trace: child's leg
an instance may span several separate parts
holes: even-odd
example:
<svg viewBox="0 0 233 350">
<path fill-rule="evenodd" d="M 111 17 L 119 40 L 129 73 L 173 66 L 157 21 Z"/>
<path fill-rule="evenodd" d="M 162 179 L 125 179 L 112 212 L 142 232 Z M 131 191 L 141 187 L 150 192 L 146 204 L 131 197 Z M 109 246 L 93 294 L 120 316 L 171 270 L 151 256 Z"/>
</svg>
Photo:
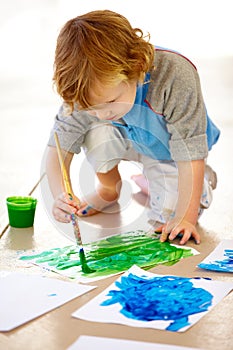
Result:
<svg viewBox="0 0 233 350">
<path fill-rule="evenodd" d="M 117 201 L 118 200 L 121 188 L 121 178 L 118 170 L 118 166 L 116 166 L 106 173 L 98 173 L 96 174 L 98 178 L 99 183 L 95 192 L 84 197 L 79 211 L 78 212 L 78 216 L 90 216 L 95 214 L 101 211 L 102 212 Z"/>
<path fill-rule="evenodd" d="M 155 161 L 147 157 L 143 157 L 144 173 L 148 181 L 150 198 L 150 206 L 151 208 L 148 214 L 149 221 L 155 229 L 163 223 L 167 222 L 170 218 L 174 216 L 178 197 L 178 171 L 174 162 L 164 161 Z M 207 209 L 210 205 L 212 201 L 212 192 L 216 187 L 217 177 L 216 179 L 216 174 L 207 164 L 206 168 L 202 194 L 199 211 L 199 218 L 202 213 L 203 209 Z"/>
<path fill-rule="evenodd" d="M 199 218 L 203 211 L 203 209 L 208 209 L 212 201 L 213 197 L 213 190 L 216 188 L 217 184 L 217 176 L 214 170 L 207 164 L 206 163 L 205 171 L 205 175 L 204 179 L 203 190 L 201 198 L 200 208 L 199 213 Z"/>
<path fill-rule="evenodd" d="M 120 160 L 124 159 L 127 151 L 128 143 L 122 136 L 117 128 L 109 124 L 104 124 L 96 123 L 88 132 L 85 137 L 85 142 L 83 146 L 87 159 L 93 168 L 99 181 L 97 188 L 91 185 L 92 180 L 89 173 L 85 172 L 85 177 L 83 181 L 88 182 L 90 185 L 83 195 L 81 208 L 78 212 L 78 216 L 88 216 L 93 215 L 99 212 L 103 212 L 118 200 L 121 188 L 121 178 L 117 168 Z M 80 183 L 82 189 L 85 187 Z M 110 209 L 106 210 L 109 212 Z"/>
<path fill-rule="evenodd" d="M 149 222 L 154 226 L 159 226 L 167 221 L 175 210 L 176 206 L 178 190 L 178 173 L 177 168 L 174 162 L 166 161 L 157 161 L 147 157 L 143 156 L 142 160 L 144 167 L 144 174 L 148 182 L 149 191 L 150 199 L 150 209 L 148 213 Z"/>
<path fill-rule="evenodd" d="M 136 184 L 140 189 L 142 193 L 143 193 L 148 196 L 149 194 L 148 182 L 147 179 L 144 174 L 139 174 L 135 175 L 132 175 L 131 178 Z"/>
</svg>

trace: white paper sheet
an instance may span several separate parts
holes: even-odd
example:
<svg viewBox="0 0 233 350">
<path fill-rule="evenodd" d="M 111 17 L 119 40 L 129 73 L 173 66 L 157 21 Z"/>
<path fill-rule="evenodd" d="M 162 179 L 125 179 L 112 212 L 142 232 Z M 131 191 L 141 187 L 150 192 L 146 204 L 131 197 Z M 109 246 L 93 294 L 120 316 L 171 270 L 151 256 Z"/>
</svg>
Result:
<svg viewBox="0 0 233 350">
<path fill-rule="evenodd" d="M 106 306 L 101 305 L 101 303 L 109 299 L 108 292 L 114 290 L 119 291 L 118 287 L 113 283 L 104 291 L 72 314 L 72 316 L 81 319 L 96 322 L 115 323 L 144 328 L 152 328 L 164 330 L 172 324 L 171 320 L 156 320 L 146 321 L 134 319 L 126 316 L 121 313 L 122 306 L 118 303 Z M 193 325 L 210 310 L 233 289 L 233 283 L 214 281 L 200 278 L 202 279 L 190 279 L 195 288 L 201 288 L 212 294 L 213 297 L 210 305 L 207 311 L 195 313 L 188 316 L 188 324 L 176 331 L 181 332 L 186 330 Z M 145 276 L 149 278 L 152 278 L 156 276 L 162 277 L 162 275 L 156 275 L 150 272 L 143 270 L 136 266 L 134 266 L 121 276 L 128 276 L 131 273 L 139 277 Z M 120 277 L 117 281 L 118 282 L 122 281 Z"/>
<path fill-rule="evenodd" d="M 78 340 L 71 345 L 67 350 L 91 350 L 95 349 L 108 350 L 117 350 L 121 349 L 126 350 L 198 350 L 197 348 L 193 348 L 173 345 L 155 343 L 141 342 L 134 341 L 121 339 L 107 338 L 98 337 L 90 336 L 80 336 Z"/>
<path fill-rule="evenodd" d="M 90 291 L 97 287 L 82 285 L 77 283 L 60 281 L 60 280 L 49 278 L 38 275 L 28 275 L 21 273 L 4 271 L 0 271 L 0 331 L 8 331 L 25 323 L 43 314 L 52 310 L 81 295 Z"/>
<path fill-rule="evenodd" d="M 233 240 L 222 240 L 218 245 L 211 253 L 197 266 L 204 269 L 222 272 L 229 272 L 233 273 Z M 226 250 L 228 251 L 230 258 L 228 256 L 224 255 Z M 230 251 L 232 251 L 231 253 L 230 255 Z"/>
</svg>

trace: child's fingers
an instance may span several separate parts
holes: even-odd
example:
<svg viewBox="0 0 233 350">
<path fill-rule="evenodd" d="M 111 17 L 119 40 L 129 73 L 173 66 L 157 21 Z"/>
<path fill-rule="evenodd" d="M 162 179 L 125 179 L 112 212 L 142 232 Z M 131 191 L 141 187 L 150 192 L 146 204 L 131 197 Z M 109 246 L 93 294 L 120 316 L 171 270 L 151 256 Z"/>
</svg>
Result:
<svg viewBox="0 0 233 350">
<path fill-rule="evenodd" d="M 167 241 L 168 237 L 169 234 L 165 232 L 162 232 L 161 236 L 160 237 L 160 241 L 163 242 Z"/>
<path fill-rule="evenodd" d="M 196 244 L 200 244 L 201 242 L 201 237 L 197 230 L 194 230 L 196 231 L 192 232 L 192 236 L 195 241 Z"/>
<path fill-rule="evenodd" d="M 153 231 L 156 233 L 161 233 L 163 229 L 164 225 L 162 225 L 158 227 Z"/>
<path fill-rule="evenodd" d="M 79 209 L 80 205 L 76 199 L 75 197 L 71 197 L 69 194 L 65 193 L 63 195 L 63 200 L 68 204 L 76 208 L 77 209 Z"/>
<path fill-rule="evenodd" d="M 53 210 L 53 215 L 56 220 L 60 222 L 67 223 L 69 223 L 71 220 L 71 215 L 56 207 Z"/>
<path fill-rule="evenodd" d="M 171 231 L 169 235 L 169 239 L 172 240 L 173 240 L 180 234 L 181 234 L 182 231 L 183 233 L 183 228 L 177 227 L 172 230 Z M 186 236 L 188 235 L 188 231 L 187 230 Z"/>
<path fill-rule="evenodd" d="M 65 202 L 61 200 L 59 200 L 55 203 L 55 207 L 56 207 L 66 213 L 71 214 L 75 214 L 77 210 L 74 206 L 69 203 Z"/>
<path fill-rule="evenodd" d="M 79 209 L 79 205 L 76 200 L 75 198 L 70 197 L 70 195 L 64 192 L 63 191 L 55 200 L 55 204 L 57 201 L 59 207 L 65 211 L 66 211 L 71 214 L 76 212 L 77 209 Z M 75 210 L 72 210 L 68 208 L 71 207 L 75 208 Z M 66 206 L 66 207 L 63 205 L 68 205 L 69 207 Z"/>
<path fill-rule="evenodd" d="M 53 207 L 53 215 L 54 217 L 57 221 L 67 223 L 71 221 L 71 217 L 70 219 L 71 214 L 75 214 L 77 212 L 77 208 L 74 206 L 72 201 L 68 199 L 67 195 L 64 193 L 60 195 L 59 195 L 57 199 L 55 201 Z"/>
<path fill-rule="evenodd" d="M 91 206 L 90 205 L 86 205 L 86 206 L 81 207 L 77 213 L 78 216 L 90 216 L 94 215 L 98 213 L 98 211 Z"/>
<path fill-rule="evenodd" d="M 185 230 L 179 243 L 182 245 L 186 244 L 189 239 L 191 238 L 192 234 L 193 233 L 187 230 Z M 176 236 L 177 236 L 180 234 L 178 233 Z"/>
<path fill-rule="evenodd" d="M 183 226 L 178 226 L 172 230 L 169 235 L 169 240 L 174 240 L 176 238 L 181 236 L 180 244 L 184 244 L 189 240 L 192 235 L 192 230 L 188 228 L 184 228 Z"/>
<path fill-rule="evenodd" d="M 200 244 L 200 236 L 196 229 L 185 228 L 187 229 L 182 228 L 182 229 L 177 228 L 171 232 L 169 236 L 169 240 L 173 240 L 181 236 L 180 242 L 178 242 L 182 245 L 186 244 L 191 237 L 194 239 L 196 244 Z"/>
<path fill-rule="evenodd" d="M 166 226 L 163 226 L 162 228 L 162 232 L 160 237 L 160 241 L 163 242 L 167 241 L 168 237 L 170 232 L 168 230 L 167 232 Z"/>
<path fill-rule="evenodd" d="M 167 240 L 168 234 L 166 231 L 166 225 L 162 224 L 164 225 L 162 225 L 158 227 L 154 230 L 154 233 L 161 234 L 160 236 L 160 240 L 161 242 L 165 242 Z"/>
<path fill-rule="evenodd" d="M 200 244 L 200 242 L 201 242 L 199 233 L 196 231 L 192 232 L 186 231 L 183 235 L 180 241 L 181 246 L 182 245 L 186 243 L 187 243 L 188 239 L 189 240 L 192 236 L 193 238 L 194 239 L 196 244 Z"/>
</svg>

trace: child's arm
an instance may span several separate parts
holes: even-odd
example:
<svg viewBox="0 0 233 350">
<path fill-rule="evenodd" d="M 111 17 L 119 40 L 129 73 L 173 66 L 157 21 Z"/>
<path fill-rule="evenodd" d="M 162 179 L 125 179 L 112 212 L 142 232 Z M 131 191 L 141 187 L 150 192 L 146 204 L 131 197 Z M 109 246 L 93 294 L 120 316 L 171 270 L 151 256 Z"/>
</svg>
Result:
<svg viewBox="0 0 233 350">
<path fill-rule="evenodd" d="M 54 202 L 52 212 L 55 219 L 61 222 L 67 223 L 71 221 L 70 214 L 75 213 L 79 208 L 78 204 L 75 200 L 75 195 L 73 200 L 70 199 L 64 188 L 60 165 L 56 148 L 54 147 L 48 147 L 48 150 L 46 162 L 46 171 L 50 188 L 54 198 Z M 69 171 L 71 162 L 73 157 L 73 153 L 65 152 L 64 155 L 65 155 L 64 162 L 67 172 L 69 177 Z"/>
<path fill-rule="evenodd" d="M 202 192 L 204 177 L 205 164 L 204 160 L 195 160 L 188 162 L 178 162 L 178 168 L 179 180 L 178 185 L 179 187 L 178 192 L 179 192 L 177 205 L 175 217 L 168 222 L 164 225 L 158 229 L 162 229 L 161 241 L 165 241 L 168 237 L 172 241 L 180 232 L 183 236 L 179 244 L 185 244 L 192 235 L 198 245 L 200 242 L 200 236 L 195 227 L 198 217 L 198 212 L 200 204 L 200 200 Z"/>
</svg>

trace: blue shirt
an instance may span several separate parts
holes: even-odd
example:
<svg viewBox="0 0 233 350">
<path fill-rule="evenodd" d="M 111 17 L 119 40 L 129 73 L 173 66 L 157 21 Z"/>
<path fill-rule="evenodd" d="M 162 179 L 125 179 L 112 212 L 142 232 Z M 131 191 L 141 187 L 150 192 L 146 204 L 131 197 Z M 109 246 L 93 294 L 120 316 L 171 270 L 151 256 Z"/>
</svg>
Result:
<svg viewBox="0 0 233 350">
<path fill-rule="evenodd" d="M 118 127 L 126 138 L 132 141 L 134 148 L 140 153 L 152 158 L 159 160 L 172 160 L 169 146 L 170 134 L 167 129 L 165 118 L 161 115 L 156 113 L 150 108 L 146 102 L 146 97 L 149 85 L 149 82 L 142 85 L 138 85 L 134 104 L 132 108 L 123 118 L 124 124 L 121 124 L 117 122 L 113 122 L 114 125 Z M 212 147 L 217 141 L 220 134 L 219 130 L 211 120 L 206 112 L 207 125 L 206 130 L 208 149 L 210 151 Z M 150 74 L 148 73 L 145 78 L 145 82 L 150 80 Z"/>
</svg>

